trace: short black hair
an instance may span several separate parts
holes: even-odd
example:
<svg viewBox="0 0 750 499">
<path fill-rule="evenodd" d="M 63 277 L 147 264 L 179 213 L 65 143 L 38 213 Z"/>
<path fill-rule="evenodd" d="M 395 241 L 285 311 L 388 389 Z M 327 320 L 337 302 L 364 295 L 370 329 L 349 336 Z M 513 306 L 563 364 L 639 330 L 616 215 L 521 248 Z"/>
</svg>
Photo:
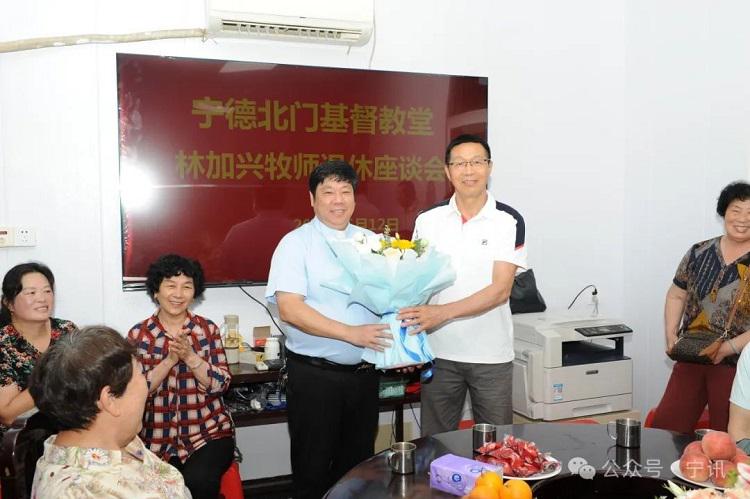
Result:
<svg viewBox="0 0 750 499">
<path fill-rule="evenodd" d="M 159 290 L 161 284 L 164 279 L 180 275 L 184 275 L 193 279 L 194 289 L 194 297 L 196 300 L 201 297 L 205 289 L 205 279 L 202 267 L 199 261 L 190 259 L 176 254 L 168 254 L 161 256 L 148 267 L 147 274 L 146 287 L 148 295 L 154 300 L 155 295 Z"/>
<path fill-rule="evenodd" d="M 490 147 L 486 140 L 477 135 L 467 134 L 463 134 L 454 138 L 448 145 L 445 152 L 445 164 L 448 165 L 450 161 L 450 156 L 452 149 L 459 145 L 466 143 L 478 143 L 484 148 L 487 154 L 487 159 L 491 159 L 491 152 Z"/>
<path fill-rule="evenodd" d="M 18 295 L 22 290 L 22 278 L 26 275 L 32 273 L 40 273 L 46 277 L 53 291 L 55 279 L 51 270 L 44 264 L 37 262 L 29 262 L 15 265 L 5 274 L 2 285 L 2 295 L 0 298 L 0 327 L 10 324 L 12 320 L 8 305 L 13 302 Z"/>
<path fill-rule="evenodd" d="M 728 207 L 732 202 L 737 200 L 742 201 L 750 200 L 750 184 L 743 181 L 737 181 L 729 184 L 722 190 L 718 198 L 716 210 L 719 216 L 724 217 Z"/>
<path fill-rule="evenodd" d="M 358 184 L 358 180 L 356 172 L 350 164 L 342 160 L 327 160 L 317 166 L 310 175 L 309 180 L 309 191 L 314 197 L 318 185 L 322 183 L 328 178 L 332 177 L 336 181 L 349 183 L 355 191 Z"/>
<path fill-rule="evenodd" d="M 95 419 L 99 411 L 97 403 L 103 388 L 109 386 L 110 392 L 116 397 L 122 397 L 134 373 L 132 361 L 135 357 L 135 348 L 118 332 L 106 326 L 91 326 L 63 335 L 43 354 L 32 372 L 29 382 L 29 390 L 37 408 L 51 418 L 60 430 L 75 430 L 88 428 Z"/>
</svg>

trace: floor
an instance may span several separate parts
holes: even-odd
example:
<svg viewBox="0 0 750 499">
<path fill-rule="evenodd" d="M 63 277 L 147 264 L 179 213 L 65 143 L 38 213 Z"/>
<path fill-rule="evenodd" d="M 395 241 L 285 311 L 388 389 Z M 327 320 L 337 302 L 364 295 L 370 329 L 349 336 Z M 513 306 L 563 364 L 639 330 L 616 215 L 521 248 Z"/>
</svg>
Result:
<svg viewBox="0 0 750 499">
<path fill-rule="evenodd" d="M 244 497 L 255 499 L 293 499 L 293 493 L 291 475 L 282 476 L 244 481 L 243 486 Z"/>
</svg>

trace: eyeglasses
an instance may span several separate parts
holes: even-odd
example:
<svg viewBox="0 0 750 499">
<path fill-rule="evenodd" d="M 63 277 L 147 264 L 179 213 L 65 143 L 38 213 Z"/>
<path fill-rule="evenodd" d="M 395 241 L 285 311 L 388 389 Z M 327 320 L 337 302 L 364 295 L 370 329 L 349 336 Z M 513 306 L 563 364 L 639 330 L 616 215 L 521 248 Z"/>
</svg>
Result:
<svg viewBox="0 0 750 499">
<path fill-rule="evenodd" d="M 448 166 L 460 169 L 466 169 L 469 165 L 476 168 L 484 167 L 489 165 L 491 159 L 487 158 L 478 159 L 455 161 L 448 163 Z"/>
</svg>

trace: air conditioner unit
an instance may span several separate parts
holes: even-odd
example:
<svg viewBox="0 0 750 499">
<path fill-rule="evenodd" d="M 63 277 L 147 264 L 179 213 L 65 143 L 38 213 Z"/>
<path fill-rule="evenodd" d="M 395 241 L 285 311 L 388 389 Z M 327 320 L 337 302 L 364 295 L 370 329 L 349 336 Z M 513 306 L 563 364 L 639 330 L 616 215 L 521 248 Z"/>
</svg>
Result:
<svg viewBox="0 0 750 499">
<path fill-rule="evenodd" d="M 298 41 L 310 41 L 351 45 L 364 45 L 370 39 L 373 29 L 373 0 L 207 0 L 209 34 L 214 37 L 257 38 Z"/>
</svg>

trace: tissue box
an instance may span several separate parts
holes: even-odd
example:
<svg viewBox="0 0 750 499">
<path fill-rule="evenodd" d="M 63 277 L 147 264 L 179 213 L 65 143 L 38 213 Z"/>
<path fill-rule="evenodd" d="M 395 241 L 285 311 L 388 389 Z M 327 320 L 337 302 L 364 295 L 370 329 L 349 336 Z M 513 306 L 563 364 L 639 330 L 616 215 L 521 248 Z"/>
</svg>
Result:
<svg viewBox="0 0 750 499">
<path fill-rule="evenodd" d="M 473 488 L 476 480 L 484 471 L 493 471 L 502 477 L 502 468 L 497 466 L 458 456 L 451 454 L 446 454 L 434 460 L 430 465 L 430 487 L 455 495 L 460 496 L 468 494 Z"/>
</svg>

